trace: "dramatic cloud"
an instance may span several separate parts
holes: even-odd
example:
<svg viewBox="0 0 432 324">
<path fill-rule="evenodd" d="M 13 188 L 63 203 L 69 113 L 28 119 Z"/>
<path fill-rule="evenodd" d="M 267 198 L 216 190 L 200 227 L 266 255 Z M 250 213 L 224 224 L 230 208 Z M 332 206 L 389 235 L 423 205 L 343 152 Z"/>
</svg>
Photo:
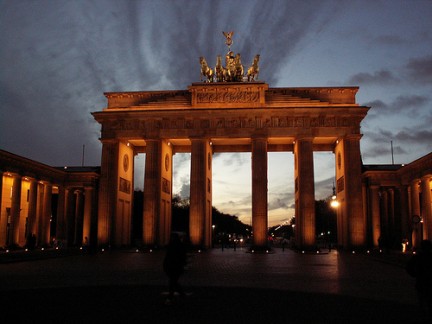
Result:
<svg viewBox="0 0 432 324">
<path fill-rule="evenodd" d="M 430 139 L 431 107 L 432 57 L 430 51 L 432 2 L 419 0 L 415 6 L 405 1 L 356 2 L 352 1 L 219 0 L 158 0 L 127 1 L 115 0 L 74 1 L 62 0 L 2 0 L 0 4 L 0 90 L 0 148 L 51 165 L 81 165 L 85 144 L 85 165 L 99 165 L 101 156 L 100 127 L 90 113 L 103 110 L 106 104 L 103 92 L 183 89 L 200 80 L 199 56 L 205 56 L 210 65 L 214 66 L 217 55 L 224 55 L 227 49 L 222 31 L 234 31 L 234 42 L 230 50 L 240 54 L 246 69 L 256 54 L 261 54 L 259 79 L 272 86 L 324 86 L 330 82 L 334 85 L 358 85 L 362 87 L 357 98 L 373 107 L 361 129 L 367 131 L 362 140 L 362 154 L 375 162 L 380 160 L 378 145 L 388 146 L 385 141 L 372 141 L 376 137 L 383 137 L 379 130 L 392 130 L 386 139 L 393 138 L 397 152 L 408 162 L 430 149 Z M 214 175 L 216 179 L 214 201 L 233 201 L 235 205 L 231 211 L 250 219 L 250 186 L 244 181 L 250 181 L 250 154 L 214 154 Z M 189 190 L 190 155 L 175 154 L 174 181 L 175 191 L 186 194 Z M 269 201 L 273 212 L 291 212 L 287 207 L 291 202 L 289 185 L 269 189 Z M 143 154 L 138 154 L 135 184 L 141 188 L 145 163 Z M 329 189 L 322 179 L 316 185 L 317 197 Z M 279 169 L 286 169 L 286 161 L 280 160 Z M 406 124 L 415 125 L 411 131 Z M 232 182 L 224 184 L 224 178 Z"/>
<path fill-rule="evenodd" d="M 394 102 L 392 104 L 396 111 L 406 109 L 413 108 L 415 109 L 423 106 L 430 101 L 430 98 L 424 96 L 416 95 L 412 95 L 408 96 L 406 95 L 404 96 L 398 96 Z"/>
<path fill-rule="evenodd" d="M 380 159 L 380 157 L 391 157 L 391 144 L 393 144 L 393 154 L 399 161 L 399 163 L 407 163 L 412 161 L 403 159 L 403 155 L 410 154 L 417 157 L 417 158 L 431 151 L 432 149 L 432 143 L 430 139 L 432 138 L 432 131 L 430 127 L 426 129 L 404 129 L 400 131 L 392 131 L 381 129 L 379 129 L 375 132 L 368 132 L 367 139 L 369 143 L 367 150 L 363 150 L 362 156 L 367 160 L 371 158 Z M 366 164 L 370 164 L 370 162 L 366 162 Z"/>
<path fill-rule="evenodd" d="M 386 114 L 403 113 L 407 115 L 410 115 L 414 113 L 418 114 L 422 114 L 424 112 L 423 108 L 430 102 L 432 98 L 421 95 L 402 95 L 396 97 L 393 102 L 387 104 L 381 100 L 378 99 L 373 101 L 364 103 L 365 106 L 368 106 L 373 108 L 370 113 L 375 115 Z"/>
<path fill-rule="evenodd" d="M 432 55 L 420 58 L 412 59 L 407 63 L 406 68 L 409 79 L 417 83 L 423 83 L 432 84 Z"/>
<path fill-rule="evenodd" d="M 373 38 L 371 42 L 376 45 L 376 44 L 380 45 L 384 45 L 397 46 L 403 45 L 407 43 L 407 40 L 403 38 L 399 35 L 394 35 L 386 34 L 388 35 L 383 35 Z"/>
<path fill-rule="evenodd" d="M 369 85 L 374 84 L 386 85 L 387 84 L 394 84 L 399 82 L 398 78 L 394 76 L 392 72 L 387 70 L 381 70 L 372 74 L 370 73 L 359 73 L 354 75 L 349 79 L 348 84 L 357 84 L 361 85 L 365 84 Z"/>
</svg>

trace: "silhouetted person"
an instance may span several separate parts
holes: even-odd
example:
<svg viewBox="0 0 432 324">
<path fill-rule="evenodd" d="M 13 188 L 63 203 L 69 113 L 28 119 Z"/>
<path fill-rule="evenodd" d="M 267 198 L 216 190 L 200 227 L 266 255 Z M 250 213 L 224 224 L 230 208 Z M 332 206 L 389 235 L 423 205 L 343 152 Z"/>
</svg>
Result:
<svg viewBox="0 0 432 324">
<path fill-rule="evenodd" d="M 36 237 L 34 233 L 33 233 L 29 235 L 28 234 L 27 241 L 27 247 L 29 250 L 33 250 L 35 248 L 36 244 Z"/>
<path fill-rule="evenodd" d="M 172 302 L 175 292 L 177 292 L 183 296 L 185 295 L 183 290 L 179 282 L 180 277 L 183 273 L 187 258 L 186 250 L 185 246 L 177 233 L 172 233 L 170 239 L 167 249 L 163 264 L 163 270 L 167 275 L 169 279 L 169 294 L 166 303 L 169 304 Z"/>
<path fill-rule="evenodd" d="M 423 311 L 430 316 L 432 316 L 432 245 L 431 241 L 427 240 L 423 240 L 421 243 L 421 247 L 420 251 L 416 254 L 408 261 L 407 266 L 407 272 L 416 279 L 415 287 L 417 291 L 420 306 Z"/>
<path fill-rule="evenodd" d="M 88 238 L 86 235 L 83 242 L 83 244 L 82 248 L 84 253 L 88 252 L 89 243 Z"/>
</svg>

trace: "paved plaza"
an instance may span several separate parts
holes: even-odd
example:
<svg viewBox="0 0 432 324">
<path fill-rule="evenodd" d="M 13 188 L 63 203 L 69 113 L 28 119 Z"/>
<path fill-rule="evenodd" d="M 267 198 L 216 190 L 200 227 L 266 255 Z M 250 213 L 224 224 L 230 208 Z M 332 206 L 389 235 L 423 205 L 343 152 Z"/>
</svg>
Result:
<svg viewBox="0 0 432 324">
<path fill-rule="evenodd" d="M 162 270 L 163 250 L 150 251 L 124 250 L 109 251 L 87 254 L 80 252 L 61 254 L 55 251 L 45 251 L 46 257 L 39 251 L 39 257 L 30 257 L 30 253 L 14 256 L 0 253 L 0 317 L 15 319 L 14 323 L 42 321 L 61 323 L 426 323 L 431 320 L 421 315 L 418 309 L 413 279 L 407 275 L 404 265 L 409 256 L 396 252 L 386 254 L 337 252 L 304 254 L 287 249 L 276 248 L 269 254 L 250 253 L 244 248 L 231 249 L 217 249 L 191 253 L 187 270 L 181 280 L 182 285 L 191 295 L 184 297 L 177 297 L 172 305 L 165 305 L 167 280 Z"/>
</svg>

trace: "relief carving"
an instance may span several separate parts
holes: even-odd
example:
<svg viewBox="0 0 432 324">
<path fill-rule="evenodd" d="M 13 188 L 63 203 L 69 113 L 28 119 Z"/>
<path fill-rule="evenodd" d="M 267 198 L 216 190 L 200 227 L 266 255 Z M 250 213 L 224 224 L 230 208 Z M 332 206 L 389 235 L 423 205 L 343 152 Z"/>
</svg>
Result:
<svg viewBox="0 0 432 324">
<path fill-rule="evenodd" d="M 117 121 L 108 122 L 103 125 L 106 131 L 107 130 L 145 130 L 146 126 L 145 121 L 135 120 L 115 120 Z"/>
<path fill-rule="evenodd" d="M 216 90 L 209 92 L 200 92 L 196 94 L 197 103 L 242 103 L 259 102 L 260 98 L 259 92 L 253 91 L 239 91 L 241 90 L 228 91 L 227 89 L 223 90 L 216 89 Z"/>
<path fill-rule="evenodd" d="M 131 182 L 121 177 L 119 179 L 119 191 L 129 194 L 131 193 Z"/>
<path fill-rule="evenodd" d="M 169 180 L 165 178 L 162 178 L 162 191 L 165 193 L 170 194 L 171 190 L 171 184 Z"/>
<path fill-rule="evenodd" d="M 336 116 L 326 117 L 322 116 L 318 117 L 297 117 L 273 116 L 264 119 L 260 116 L 245 118 L 241 117 L 237 118 L 228 118 L 202 119 L 166 118 L 159 120 L 149 120 L 145 121 L 137 120 L 120 120 L 107 122 L 103 124 L 103 131 L 145 130 L 166 129 L 213 129 L 236 128 L 298 128 L 321 127 L 350 127 L 359 126 L 359 121 L 344 117 L 334 117 Z"/>
</svg>

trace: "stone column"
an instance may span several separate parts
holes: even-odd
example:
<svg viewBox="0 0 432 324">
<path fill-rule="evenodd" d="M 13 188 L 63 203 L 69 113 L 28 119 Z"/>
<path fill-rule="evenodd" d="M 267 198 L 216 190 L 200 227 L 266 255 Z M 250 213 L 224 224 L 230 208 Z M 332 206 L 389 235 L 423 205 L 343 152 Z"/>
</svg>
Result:
<svg viewBox="0 0 432 324">
<path fill-rule="evenodd" d="M 160 184 L 161 182 L 160 211 L 158 225 L 159 227 L 157 233 L 158 233 L 156 242 L 160 246 L 164 246 L 168 245 L 170 238 L 172 223 L 172 158 L 173 154 L 172 151 L 172 147 L 170 143 L 165 141 L 161 141 L 161 161 L 162 163 Z"/>
<path fill-rule="evenodd" d="M 197 247 L 209 248 L 211 245 L 211 150 L 209 142 L 207 139 L 191 139 L 191 158 L 190 203 L 190 211 L 189 228 L 191 244 Z"/>
<path fill-rule="evenodd" d="M 66 246 L 73 246 L 74 234 L 75 226 L 74 228 L 75 220 L 75 201 L 74 188 L 67 188 L 66 191 L 66 198 L 65 215 L 66 225 L 65 238 L 65 242 Z"/>
<path fill-rule="evenodd" d="M 3 209 L 3 203 L 2 205 L 3 199 L 3 194 L 2 196 L 3 190 L 3 178 L 4 174 L 2 170 L 0 170 L 0 248 L 5 246 L 6 244 L 6 238 L 7 222 L 7 218 L 5 213 L 5 217 L 2 217 L 1 212 Z"/>
<path fill-rule="evenodd" d="M 93 244 L 92 243 L 91 231 L 91 227 L 94 211 L 94 188 L 92 187 L 85 187 L 84 200 L 84 212 L 83 219 L 82 236 L 81 240 L 84 241 L 86 237 L 87 237 L 89 245 Z"/>
<path fill-rule="evenodd" d="M 389 198 L 388 191 L 389 190 L 385 189 L 381 191 L 382 210 L 381 221 L 382 221 L 381 228 L 382 229 L 381 234 L 383 240 L 384 241 L 387 248 L 390 241 L 390 233 L 391 235 L 389 224 L 389 208 L 388 210 L 389 202 Z"/>
<path fill-rule="evenodd" d="M 82 241 L 83 235 L 83 230 L 84 208 L 84 199 L 83 190 L 79 189 L 75 191 L 75 201 L 76 205 L 75 210 L 75 220 L 74 229 L 75 227 L 74 236 L 74 245 L 77 246 L 82 246 L 83 240 Z"/>
<path fill-rule="evenodd" d="M 60 185 L 58 187 L 58 194 L 57 213 L 56 218 L 57 216 L 56 229 L 56 237 L 57 241 L 62 241 L 66 240 L 66 226 L 67 228 L 65 215 L 66 199 L 65 190 L 64 186 Z"/>
<path fill-rule="evenodd" d="M 160 212 L 161 182 L 161 140 L 146 140 L 147 145 L 146 150 L 145 172 L 144 179 L 144 195 L 143 218 L 143 243 L 148 246 L 153 246 L 156 242 L 156 233 L 158 217 Z"/>
<path fill-rule="evenodd" d="M 411 190 L 411 210 L 412 220 L 417 217 L 420 217 L 420 209 L 419 186 L 419 181 L 420 180 L 416 179 L 412 181 L 410 186 Z M 412 236 L 413 248 L 420 248 L 421 234 L 420 229 L 421 225 L 422 224 L 413 222 L 413 229 Z"/>
<path fill-rule="evenodd" d="M 389 187 L 388 192 L 388 218 L 389 228 L 391 243 L 393 244 L 397 236 L 397 233 L 395 232 L 396 228 L 395 219 L 395 199 L 394 194 L 395 196 L 394 189 Z"/>
<path fill-rule="evenodd" d="M 378 240 L 381 235 L 380 209 L 380 207 L 379 186 L 375 185 L 371 185 L 370 188 L 370 207 L 372 223 L 372 233 L 373 245 L 374 247 L 378 247 Z"/>
<path fill-rule="evenodd" d="M 20 213 L 21 192 L 22 184 L 22 179 L 21 175 L 15 174 L 13 176 L 13 182 L 11 202 L 11 218 L 9 234 L 9 240 L 8 245 L 17 245 L 19 241 L 19 235 Z"/>
<path fill-rule="evenodd" d="M 119 145 L 117 141 L 102 140 L 101 173 L 99 187 L 98 212 L 98 222 L 97 226 L 98 234 L 98 245 L 111 245 L 112 226 L 117 208 L 118 171 L 119 157 L 118 147 Z"/>
<path fill-rule="evenodd" d="M 259 248 L 267 247 L 268 241 L 268 167 L 267 144 L 267 138 L 253 138 L 252 141 L 252 206 L 252 219 L 253 241 L 254 247 Z"/>
<path fill-rule="evenodd" d="M 51 221 L 50 223 L 52 212 L 52 183 L 43 183 L 44 188 L 43 193 L 42 212 L 40 220 L 40 224 L 39 233 L 40 233 L 39 240 L 39 244 L 47 246 L 50 245 L 50 229 Z"/>
<path fill-rule="evenodd" d="M 348 248 L 363 248 L 366 244 L 366 221 L 364 217 L 362 201 L 362 189 L 361 181 L 362 178 L 360 146 L 360 141 L 361 135 L 352 135 L 344 137 L 343 141 L 343 159 L 345 184 L 344 185 L 345 197 L 344 212 L 348 221 L 348 232 L 349 244 Z"/>
<path fill-rule="evenodd" d="M 36 179 L 30 179 L 29 203 L 28 216 L 28 231 L 27 235 L 35 234 L 36 236 L 37 230 L 37 225 L 36 221 L 37 217 L 37 206 L 38 188 L 38 184 Z"/>
<path fill-rule="evenodd" d="M 410 239 L 410 229 L 411 223 L 409 219 L 408 200 L 408 190 L 407 186 L 403 185 L 398 188 L 399 193 L 400 205 L 400 226 L 401 234 L 403 239 Z"/>
<path fill-rule="evenodd" d="M 294 147 L 295 159 L 295 175 L 296 219 L 296 242 L 299 248 L 310 250 L 316 248 L 315 211 L 314 178 L 314 168 L 312 138 L 300 138 L 296 140 Z"/>
<path fill-rule="evenodd" d="M 428 175 L 421 178 L 421 188 L 422 192 L 421 201 L 422 209 L 423 231 L 423 239 L 432 240 L 432 221 L 431 198 L 431 176 Z"/>
</svg>

